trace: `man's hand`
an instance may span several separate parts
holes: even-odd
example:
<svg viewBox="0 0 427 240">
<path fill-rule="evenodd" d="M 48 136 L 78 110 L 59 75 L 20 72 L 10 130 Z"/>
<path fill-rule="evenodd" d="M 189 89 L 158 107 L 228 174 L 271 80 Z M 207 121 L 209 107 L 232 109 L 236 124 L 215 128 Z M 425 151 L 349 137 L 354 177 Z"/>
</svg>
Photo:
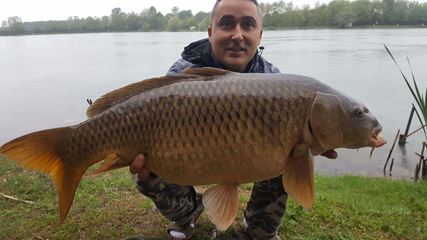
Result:
<svg viewBox="0 0 427 240">
<path fill-rule="evenodd" d="M 129 170 L 132 174 L 137 174 L 138 179 L 143 181 L 148 179 L 150 172 L 145 166 L 145 159 L 143 154 L 138 154 L 135 158 L 130 165 Z"/>
<path fill-rule="evenodd" d="M 327 150 L 327 151 L 321 154 L 321 156 L 328 157 L 326 158 L 332 159 L 336 159 L 338 156 L 337 152 L 335 150 L 331 149 L 332 150 Z"/>
</svg>

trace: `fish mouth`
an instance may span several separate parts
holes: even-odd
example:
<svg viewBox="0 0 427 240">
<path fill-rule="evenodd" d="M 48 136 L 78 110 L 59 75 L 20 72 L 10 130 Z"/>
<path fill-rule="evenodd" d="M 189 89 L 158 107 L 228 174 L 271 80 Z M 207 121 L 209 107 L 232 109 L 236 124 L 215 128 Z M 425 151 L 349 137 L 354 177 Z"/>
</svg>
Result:
<svg viewBox="0 0 427 240">
<path fill-rule="evenodd" d="M 374 130 L 373 134 L 371 136 L 368 141 L 369 146 L 374 147 L 372 148 L 379 147 L 380 147 L 387 143 L 383 135 L 380 131 L 381 130 Z"/>
</svg>

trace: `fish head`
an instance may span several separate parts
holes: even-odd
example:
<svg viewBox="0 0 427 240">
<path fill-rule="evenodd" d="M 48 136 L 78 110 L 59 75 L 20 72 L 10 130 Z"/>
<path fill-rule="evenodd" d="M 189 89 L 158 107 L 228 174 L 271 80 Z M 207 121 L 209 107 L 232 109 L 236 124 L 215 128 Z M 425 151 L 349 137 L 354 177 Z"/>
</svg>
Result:
<svg viewBox="0 0 427 240">
<path fill-rule="evenodd" d="M 387 143 L 381 132 L 382 131 L 382 127 L 375 116 L 371 113 L 367 107 L 359 102 L 350 98 L 345 98 L 343 105 L 343 117 L 342 124 L 343 140 L 342 147 L 355 149 L 365 147 L 380 147 Z"/>
<path fill-rule="evenodd" d="M 340 148 L 346 148 L 355 149 L 365 147 L 379 147 L 387 143 L 381 133 L 382 127 L 374 115 L 370 112 L 366 106 L 355 100 L 346 96 L 339 94 L 330 94 L 317 92 L 315 99 L 310 110 L 309 123 L 310 129 L 314 138 L 314 142 L 318 145 L 316 153 L 331 149 Z"/>
</svg>

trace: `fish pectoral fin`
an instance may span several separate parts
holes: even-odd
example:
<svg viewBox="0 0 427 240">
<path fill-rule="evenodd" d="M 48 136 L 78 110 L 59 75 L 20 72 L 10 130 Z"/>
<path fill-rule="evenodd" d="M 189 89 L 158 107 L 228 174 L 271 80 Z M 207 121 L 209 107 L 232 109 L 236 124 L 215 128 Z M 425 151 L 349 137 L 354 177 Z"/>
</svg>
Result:
<svg viewBox="0 0 427 240">
<path fill-rule="evenodd" d="M 212 223 L 215 224 L 216 228 L 221 231 L 225 231 L 232 223 L 237 215 L 238 209 L 238 184 L 220 184 L 211 187 L 204 192 L 202 200 L 207 214 Z"/>
<path fill-rule="evenodd" d="M 100 166 L 94 171 L 87 174 L 87 175 L 91 176 L 106 172 L 107 171 L 123 167 L 124 167 L 130 164 L 121 161 L 121 159 L 115 154 L 109 154 L 102 162 Z"/>
<path fill-rule="evenodd" d="M 311 153 L 310 149 L 304 146 L 296 146 L 293 150 L 289 158 L 286 160 L 284 173 L 282 177 L 282 181 L 285 189 L 291 197 L 292 197 L 302 206 L 307 209 L 311 209 L 313 205 L 314 195 L 314 174 L 313 157 Z"/>
</svg>

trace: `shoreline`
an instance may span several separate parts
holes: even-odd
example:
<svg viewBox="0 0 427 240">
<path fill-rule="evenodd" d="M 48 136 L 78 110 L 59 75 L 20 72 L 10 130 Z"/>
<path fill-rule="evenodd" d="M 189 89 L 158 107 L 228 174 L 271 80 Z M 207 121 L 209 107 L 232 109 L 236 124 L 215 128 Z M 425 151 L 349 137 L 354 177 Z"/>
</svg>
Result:
<svg viewBox="0 0 427 240">
<path fill-rule="evenodd" d="M 350 30 L 354 29 L 356 30 L 361 29 L 361 30 L 384 29 L 414 29 L 427 28 L 427 25 L 398 25 L 400 26 L 392 25 L 377 25 L 373 26 L 361 26 L 341 28 L 324 26 L 324 27 L 318 26 L 320 27 L 296 27 L 278 28 L 274 28 L 264 27 L 264 31 L 276 31 L 297 30 Z M 184 33 L 189 32 L 205 32 L 203 31 L 97 31 L 89 32 L 91 31 L 85 32 L 63 32 L 41 33 L 29 33 L 7 34 L 2 34 L 0 27 L 0 37 L 23 36 L 51 35 L 82 34 L 87 34 L 110 33 L 170 33 L 179 32 Z"/>
</svg>

